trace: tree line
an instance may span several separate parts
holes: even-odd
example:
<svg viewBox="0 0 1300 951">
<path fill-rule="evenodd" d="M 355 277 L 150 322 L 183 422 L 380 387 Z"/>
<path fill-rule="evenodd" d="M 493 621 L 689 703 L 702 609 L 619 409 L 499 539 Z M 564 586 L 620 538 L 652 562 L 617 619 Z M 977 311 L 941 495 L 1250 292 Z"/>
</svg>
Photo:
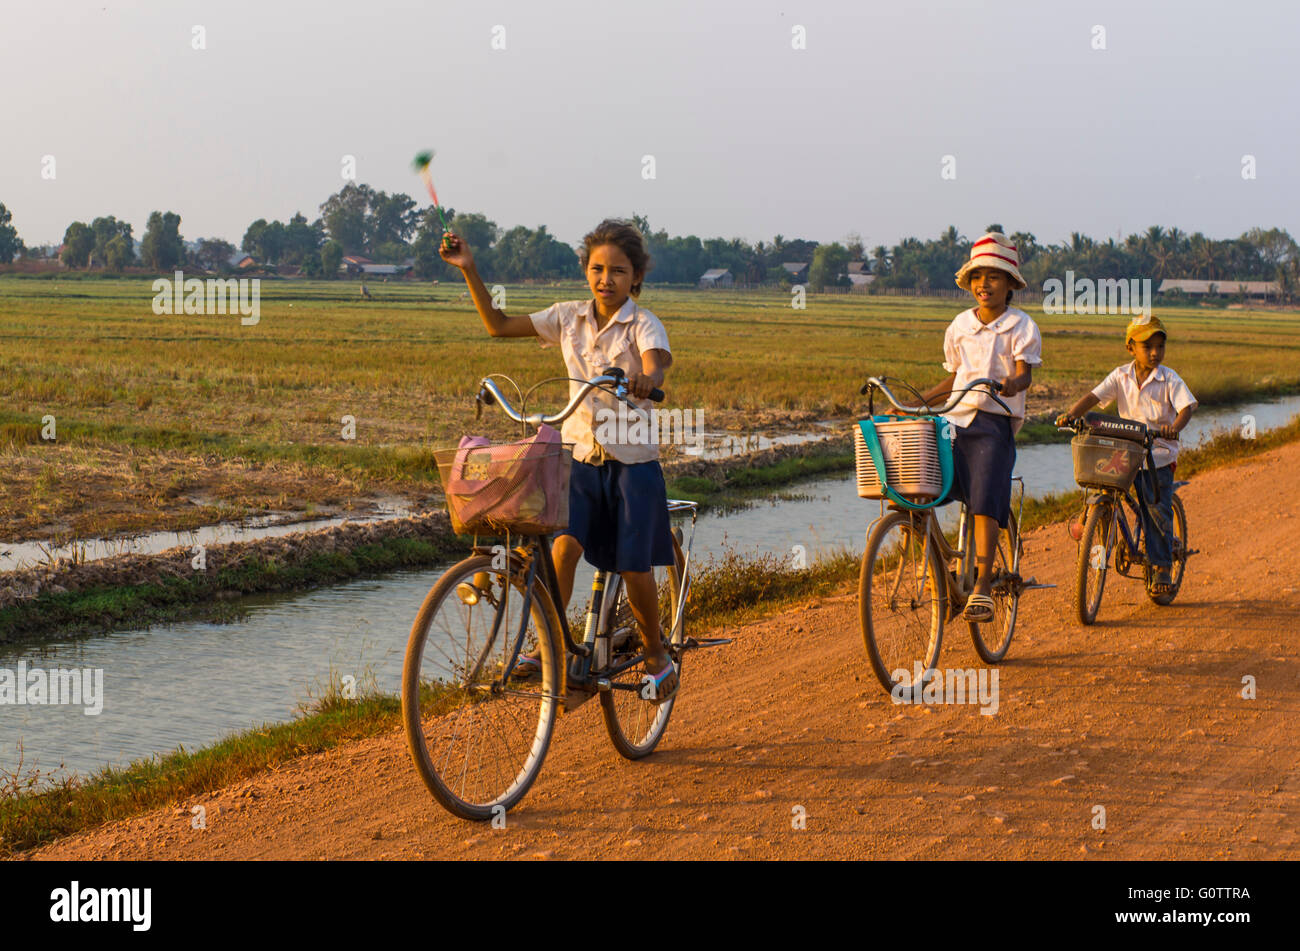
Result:
<svg viewBox="0 0 1300 951">
<path fill-rule="evenodd" d="M 828 244 L 776 235 L 770 242 L 672 235 L 634 214 L 652 255 L 651 282 L 694 285 L 708 268 L 727 268 L 738 284 L 790 284 L 786 263 L 809 264 L 808 284 L 813 291 L 848 284 L 848 264 L 858 261 L 873 278 L 872 289 L 952 289 L 954 273 L 968 258 L 972 240 L 952 225 L 935 239 L 906 238 L 891 247 L 880 245 L 868 251 L 856 235 Z M 1093 279 L 1149 277 L 1157 283 L 1167 277 L 1214 280 L 1276 280 L 1287 300 L 1300 296 L 1300 249 L 1286 230 L 1253 228 L 1237 238 L 1217 240 L 1171 227 L 1154 226 L 1124 238 L 1098 241 L 1077 231 L 1062 243 L 1041 244 L 1033 233 L 1017 231 L 1009 235 L 1019 250 L 1022 274 L 1033 288 L 1070 270 Z M 249 224 L 238 247 L 267 269 L 290 267 L 314 277 L 336 277 L 344 255 L 362 255 L 381 265 L 410 263 L 420 279 L 452 277 L 436 252 L 443 236 L 442 220 L 434 208 L 421 209 L 409 195 L 388 193 L 350 182 L 320 205 L 315 221 L 297 211 L 287 222 L 259 219 Z M 181 218 L 173 212 L 152 212 L 137 248 L 131 225 L 109 216 L 67 226 L 61 257 L 66 266 L 120 271 L 135 264 L 161 272 L 187 263 L 211 271 L 229 270 L 237 248 L 223 239 L 205 239 L 188 249 L 179 232 Z M 576 249 L 549 234 L 546 226 L 502 228 L 483 214 L 446 210 L 452 229 L 471 245 L 484 273 L 500 281 L 571 279 L 576 276 Z M 28 253 L 0 203 L 0 264 Z M 985 230 L 1005 230 L 995 222 Z"/>
</svg>

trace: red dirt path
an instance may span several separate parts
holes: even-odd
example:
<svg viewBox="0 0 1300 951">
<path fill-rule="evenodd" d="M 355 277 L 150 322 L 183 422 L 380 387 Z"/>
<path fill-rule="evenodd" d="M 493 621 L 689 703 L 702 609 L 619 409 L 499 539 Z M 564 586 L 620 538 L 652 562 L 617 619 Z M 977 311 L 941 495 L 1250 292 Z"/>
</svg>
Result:
<svg viewBox="0 0 1300 951">
<path fill-rule="evenodd" d="M 1059 588 L 1026 594 L 1010 656 L 1000 669 L 1000 710 L 984 717 L 976 706 L 894 706 L 870 674 L 859 634 L 855 593 L 816 602 L 738 629 L 734 645 L 693 655 L 666 738 L 656 754 L 636 764 L 621 760 L 606 740 L 596 702 L 560 719 L 541 777 L 501 830 L 453 819 L 434 802 L 414 772 L 400 731 L 303 759 L 220 792 L 67 838 L 29 854 L 34 858 L 634 858 L 1300 858 L 1300 570 L 1294 555 L 1300 500 L 1292 475 L 1300 468 L 1300 445 L 1287 446 L 1240 466 L 1206 473 L 1183 491 L 1195 555 L 1176 605 L 1161 609 L 1148 602 L 1139 583 L 1111 576 L 1097 625 L 1083 629 L 1071 615 L 1075 547 L 1059 524 L 1026 538 L 1028 570 Z M 962 626 L 946 628 L 942 667 L 980 667 Z M 207 808 L 207 829 L 192 830 L 190 806 Z M 1241 698 L 1245 675 L 1256 677 L 1258 699 Z M 1105 830 L 1094 829 L 1095 806 L 1105 807 Z M 792 828 L 797 806 L 806 811 L 806 829 Z"/>
</svg>

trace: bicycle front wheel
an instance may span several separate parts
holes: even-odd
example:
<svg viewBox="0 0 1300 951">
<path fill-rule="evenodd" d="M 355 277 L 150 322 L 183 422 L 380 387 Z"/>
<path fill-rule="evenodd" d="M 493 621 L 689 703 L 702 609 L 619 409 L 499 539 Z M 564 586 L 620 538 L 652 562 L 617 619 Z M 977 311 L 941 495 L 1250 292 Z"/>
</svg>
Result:
<svg viewBox="0 0 1300 951">
<path fill-rule="evenodd" d="M 1004 659 L 1009 648 L 1017 619 L 1019 598 L 1021 593 L 1019 571 L 1022 546 L 1015 516 L 1010 514 L 1007 528 L 999 530 L 993 566 L 993 581 L 991 593 L 994 604 L 994 615 L 988 622 L 968 624 L 976 652 L 985 663 L 996 664 Z"/>
<path fill-rule="evenodd" d="M 876 676 L 885 690 L 901 701 L 910 703 L 923 687 L 925 674 L 936 666 L 940 650 L 947 591 L 946 570 L 933 543 L 927 544 L 927 518 L 906 512 L 890 512 L 876 526 L 867 542 L 862 561 L 859 585 L 860 615 L 864 644 Z"/>
<path fill-rule="evenodd" d="M 1076 570 L 1075 605 L 1077 616 L 1082 624 L 1091 625 L 1095 621 L 1101 602 L 1110 557 L 1116 541 L 1115 511 L 1109 502 L 1100 502 L 1089 507 L 1079 545 Z"/>
<path fill-rule="evenodd" d="M 542 768 L 558 709 L 561 672 L 549 596 L 536 580 L 522 640 L 518 637 L 524 609 L 525 572 L 521 560 L 511 556 L 509 568 L 494 568 L 492 556 L 471 556 L 448 570 L 428 593 L 413 623 L 403 669 L 402 706 L 408 745 L 419 774 L 435 798 L 454 815 L 471 820 L 489 820 L 502 815 L 524 796 Z M 505 675 L 516 651 L 535 657 L 541 670 L 524 679 L 522 670 Z"/>
<path fill-rule="evenodd" d="M 1164 607 L 1171 604 L 1180 590 L 1186 564 L 1189 547 L 1187 539 L 1187 522 L 1184 508 L 1180 498 L 1175 494 L 1172 499 L 1173 513 L 1173 537 L 1171 541 L 1172 563 L 1171 577 L 1173 589 L 1169 594 L 1155 595 L 1150 596 L 1153 602 Z"/>
<path fill-rule="evenodd" d="M 658 705 L 643 696 L 644 666 L 637 664 L 610 678 L 611 689 L 600 694 L 603 719 L 611 741 L 619 754 L 634 761 L 648 755 L 656 748 L 665 731 L 678 695 Z M 674 537 L 675 566 L 657 566 L 652 569 L 658 595 L 658 607 L 661 637 L 674 639 L 667 643 L 669 653 L 678 667 L 679 689 L 682 672 L 684 629 L 674 632 L 684 559 L 678 543 Z M 616 582 L 615 603 L 609 617 L 610 667 L 614 668 L 631 660 L 643 651 L 640 628 L 632 612 L 625 585 L 620 577 Z"/>
</svg>

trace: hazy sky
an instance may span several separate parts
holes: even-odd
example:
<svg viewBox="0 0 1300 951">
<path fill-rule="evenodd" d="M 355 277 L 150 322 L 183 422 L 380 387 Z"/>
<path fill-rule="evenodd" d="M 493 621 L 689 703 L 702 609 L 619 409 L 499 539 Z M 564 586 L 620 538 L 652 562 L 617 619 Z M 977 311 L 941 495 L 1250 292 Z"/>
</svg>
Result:
<svg viewBox="0 0 1300 951">
<path fill-rule="evenodd" d="M 972 236 L 993 220 L 1051 243 L 1076 229 L 1100 238 L 1161 223 L 1222 238 L 1258 225 L 1300 230 L 1299 5 L 1289 0 L 1218 2 L 854 2 L 850 0 L 425 2 L 382 0 L 364 2 L 0 0 L 0 196 L 27 244 L 58 243 L 68 223 L 110 213 L 133 223 L 138 240 L 150 210 L 177 211 L 187 240 L 216 235 L 238 243 L 251 220 L 317 214 L 320 202 L 343 185 L 342 157 L 355 155 L 357 181 L 423 198 L 410 159 L 422 148 L 435 147 L 434 180 L 445 205 L 486 214 L 503 226 L 544 224 L 571 243 L 604 216 L 640 213 L 673 234 L 770 239 L 775 233 L 830 242 L 858 231 L 868 246 L 936 235 L 950 223 Z M 940 177 L 944 156 L 955 157 L 955 181 Z M 1255 156 L 1256 179 L 1242 179 L 1244 155 Z M 46 155 L 55 156 L 55 179 L 40 177 Z M 806 49 L 793 49 L 794 27 L 804 27 Z M 654 179 L 643 178 L 645 155 L 654 156 Z M 206 49 L 194 49 L 194 26 L 202 26 Z"/>
</svg>

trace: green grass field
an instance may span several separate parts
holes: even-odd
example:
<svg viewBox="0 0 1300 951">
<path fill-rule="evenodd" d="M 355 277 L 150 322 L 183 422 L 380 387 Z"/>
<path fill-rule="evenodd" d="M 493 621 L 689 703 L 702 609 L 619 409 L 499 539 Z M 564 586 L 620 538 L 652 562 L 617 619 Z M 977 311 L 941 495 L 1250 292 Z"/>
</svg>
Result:
<svg viewBox="0 0 1300 951">
<path fill-rule="evenodd" d="M 41 280 L 0 278 L 0 447 L 6 474 L 0 478 L 0 538 L 178 527 L 251 511 L 337 504 L 365 491 L 426 492 L 433 480 L 426 449 L 453 443 L 463 432 L 509 433 L 500 416 L 475 422 L 472 398 L 480 376 L 501 371 L 526 385 L 563 372 L 558 350 L 541 350 L 535 341 L 488 339 L 460 284 L 368 284 L 374 300 L 361 300 L 357 282 L 262 281 L 260 322 L 245 327 L 238 316 L 154 315 L 150 280 Z M 941 378 L 942 331 L 963 305 L 958 301 L 810 294 L 806 309 L 794 310 L 787 294 L 650 288 L 641 301 L 665 321 L 677 360 L 668 377 L 669 406 L 704 409 L 707 429 L 739 432 L 855 413 L 865 409 L 857 388 L 869 374 L 887 374 L 927 385 Z M 1254 395 L 1300 390 L 1300 313 L 1186 308 L 1159 311 L 1172 330 L 1167 359 L 1206 405 Z M 1029 397 L 1030 415 L 1063 409 L 1123 359 L 1123 315 L 1046 317 L 1030 306 L 1044 333 L 1044 362 Z M 583 295 L 583 285 L 507 287 L 506 311 L 522 314 Z M 56 418 L 57 444 L 39 438 L 46 414 Z M 539 409 L 563 403 L 563 388 L 542 395 Z M 355 441 L 342 439 L 343 416 L 355 417 Z M 102 514 L 87 519 L 88 501 L 103 497 Z"/>
</svg>

